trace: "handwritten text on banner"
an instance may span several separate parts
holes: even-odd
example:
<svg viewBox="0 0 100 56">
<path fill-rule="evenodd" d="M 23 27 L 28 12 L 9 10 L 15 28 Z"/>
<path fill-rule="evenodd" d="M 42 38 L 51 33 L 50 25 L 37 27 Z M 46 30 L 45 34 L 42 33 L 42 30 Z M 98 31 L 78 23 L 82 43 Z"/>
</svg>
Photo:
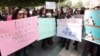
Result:
<svg viewBox="0 0 100 56">
<path fill-rule="evenodd" d="M 31 17 L 22 19 L 17 20 L 7 21 L 3 22 L 5 21 L 0 22 L 0 26 L 3 26 L 1 27 L 0 28 L 0 49 L 2 56 L 7 56 L 12 53 L 16 51 L 21 49 L 22 48 L 23 48 L 28 45 L 37 40 L 38 36 L 37 20 L 37 17 Z"/>
<path fill-rule="evenodd" d="M 57 36 L 63 37 L 66 38 L 78 41 L 81 41 L 82 35 L 82 19 L 78 19 L 76 18 L 74 19 L 58 19 L 57 22 Z"/>
</svg>

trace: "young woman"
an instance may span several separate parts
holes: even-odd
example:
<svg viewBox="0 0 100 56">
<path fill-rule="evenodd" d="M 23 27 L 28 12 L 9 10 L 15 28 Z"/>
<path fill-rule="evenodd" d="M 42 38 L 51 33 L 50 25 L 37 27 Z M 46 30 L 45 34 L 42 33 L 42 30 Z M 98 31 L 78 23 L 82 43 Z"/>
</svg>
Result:
<svg viewBox="0 0 100 56">
<path fill-rule="evenodd" d="M 39 13 L 39 17 L 46 18 L 47 16 L 46 15 L 47 11 L 44 7 L 40 9 Z"/>
<path fill-rule="evenodd" d="M 54 13 L 52 9 L 48 9 L 46 14 L 47 18 L 54 18 Z M 49 37 L 47 40 L 47 44 L 50 45 L 54 44 L 53 43 L 53 37 Z M 49 30 L 49 29 L 48 28 L 48 30 Z"/>
<path fill-rule="evenodd" d="M 40 9 L 39 13 L 39 17 L 46 18 L 50 18 L 52 15 L 51 11 L 46 9 L 44 7 Z M 47 38 L 42 40 L 42 45 L 40 46 L 44 49 L 48 48 L 47 47 L 47 45 L 52 45 L 52 38 Z M 48 13 L 47 14 L 47 12 L 48 12 Z"/>
<path fill-rule="evenodd" d="M 46 18 L 47 16 L 46 15 L 47 11 L 44 7 L 40 9 L 39 13 L 39 17 Z M 42 49 L 46 49 L 47 47 L 47 39 L 43 39 L 42 42 L 41 47 Z"/>
<path fill-rule="evenodd" d="M 28 11 L 26 9 L 20 8 L 18 9 L 16 9 L 13 14 L 12 17 L 13 20 L 16 20 L 21 19 L 27 17 L 28 17 Z M 15 53 L 15 56 L 28 56 L 27 49 L 26 47 L 20 50 Z"/>
</svg>

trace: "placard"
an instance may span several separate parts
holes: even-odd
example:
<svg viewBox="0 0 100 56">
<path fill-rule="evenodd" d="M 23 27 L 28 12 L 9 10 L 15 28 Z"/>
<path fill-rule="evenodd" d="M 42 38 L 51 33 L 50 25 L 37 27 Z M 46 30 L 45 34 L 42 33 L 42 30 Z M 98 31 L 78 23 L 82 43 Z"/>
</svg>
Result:
<svg viewBox="0 0 100 56">
<path fill-rule="evenodd" d="M 59 36 L 65 38 L 72 39 L 73 40 L 80 41 L 81 43 L 82 37 L 82 18 L 76 18 L 72 19 L 58 19 L 57 22 L 57 36 Z"/>
<path fill-rule="evenodd" d="M 52 36 L 56 35 L 56 23 L 55 18 L 39 18 L 38 21 L 38 26 L 39 32 L 39 36 L 38 40 L 40 40 L 51 37 Z"/>
<path fill-rule="evenodd" d="M 37 21 L 37 17 L 28 17 L 30 18 L 18 19 L 18 20 L 4 21 L 0 22 L 0 27 L 1 25 L 0 30 L 0 49 L 2 56 L 8 56 L 8 55 L 13 53 L 27 46 L 37 40 L 38 36 L 38 30 Z"/>
<path fill-rule="evenodd" d="M 56 9 L 56 2 L 48 2 L 47 0 L 46 5 L 46 9 Z"/>
</svg>

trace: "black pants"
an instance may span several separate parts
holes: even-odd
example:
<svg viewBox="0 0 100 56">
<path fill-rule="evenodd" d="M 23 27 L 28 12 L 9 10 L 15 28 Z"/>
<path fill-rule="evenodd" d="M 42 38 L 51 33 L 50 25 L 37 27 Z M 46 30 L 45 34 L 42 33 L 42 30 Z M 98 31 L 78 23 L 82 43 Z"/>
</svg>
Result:
<svg viewBox="0 0 100 56">
<path fill-rule="evenodd" d="M 42 42 L 42 43 L 41 47 L 44 48 L 46 47 L 47 39 L 43 39 Z"/>
<path fill-rule="evenodd" d="M 25 48 L 24 48 L 20 50 L 15 53 L 15 56 L 28 56 L 28 51 L 26 46 Z"/>
<path fill-rule="evenodd" d="M 72 44 L 77 47 L 78 47 L 79 42 L 77 41 L 76 41 Z"/>
<path fill-rule="evenodd" d="M 62 38 L 61 36 L 60 41 L 62 44 L 63 45 L 67 44 L 66 43 L 66 38 Z"/>
<path fill-rule="evenodd" d="M 97 47 L 96 56 L 100 56 L 100 45 L 97 45 Z"/>
<path fill-rule="evenodd" d="M 67 43 L 66 41 L 68 48 L 71 42 L 71 40 L 69 39 L 67 39 Z M 76 41 L 72 44 L 76 47 L 78 47 L 78 43 L 80 42 Z"/>
<path fill-rule="evenodd" d="M 66 39 L 67 46 L 68 48 L 70 44 L 71 42 L 71 40 L 70 39 Z"/>
<path fill-rule="evenodd" d="M 44 39 L 43 38 L 42 43 L 41 47 L 43 48 L 46 48 L 48 43 L 48 45 L 50 45 L 54 44 L 53 43 L 52 37 Z"/>
<path fill-rule="evenodd" d="M 66 43 L 68 48 L 71 42 L 71 40 L 70 39 L 62 38 L 63 37 L 60 38 L 61 40 L 62 45 L 66 45 Z M 72 44 L 76 47 L 78 47 L 78 43 L 80 42 L 76 41 Z"/>
</svg>

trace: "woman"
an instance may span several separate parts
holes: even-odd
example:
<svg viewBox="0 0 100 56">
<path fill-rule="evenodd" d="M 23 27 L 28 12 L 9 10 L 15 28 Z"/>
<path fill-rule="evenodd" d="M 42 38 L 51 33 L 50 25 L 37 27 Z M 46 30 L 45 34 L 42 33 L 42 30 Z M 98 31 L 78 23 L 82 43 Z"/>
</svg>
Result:
<svg viewBox="0 0 100 56">
<path fill-rule="evenodd" d="M 40 9 L 39 13 L 39 17 L 46 18 L 47 16 L 46 15 L 47 11 L 44 7 Z M 42 49 L 46 49 L 47 47 L 47 39 L 43 39 L 42 42 L 41 47 Z"/>
<path fill-rule="evenodd" d="M 46 15 L 47 18 L 54 18 L 54 13 L 52 9 L 48 9 Z M 47 43 L 50 45 L 54 44 L 53 43 L 53 37 L 50 37 L 47 39 Z M 48 30 L 49 30 L 49 29 L 48 28 Z"/>
<path fill-rule="evenodd" d="M 46 18 L 47 16 L 46 15 L 47 11 L 44 7 L 40 9 L 39 13 L 39 17 L 41 17 Z"/>
<path fill-rule="evenodd" d="M 29 16 L 26 15 L 28 15 L 27 11 L 25 9 L 21 8 L 17 9 L 16 9 L 13 14 L 12 17 L 13 20 L 21 19 Z M 27 49 L 26 47 L 20 50 L 15 53 L 15 56 L 28 56 Z"/>
<path fill-rule="evenodd" d="M 59 17 L 58 15 L 58 19 L 64 19 L 66 15 L 66 10 L 69 8 L 61 7 L 61 13 Z M 60 37 L 61 47 L 64 47 L 66 44 L 66 38 Z"/>
<path fill-rule="evenodd" d="M 39 11 L 39 17 L 46 18 L 50 17 L 52 14 L 51 12 L 46 10 L 44 7 L 40 9 L 40 11 Z M 47 44 L 52 45 L 52 41 L 51 42 L 52 38 L 47 38 L 42 40 L 42 44 L 41 46 L 43 49 L 46 49 L 47 48 Z M 47 13 L 47 12 L 49 12 Z"/>
<path fill-rule="evenodd" d="M 80 15 L 80 11 L 77 7 L 74 12 L 74 15 Z"/>
<path fill-rule="evenodd" d="M 55 16 L 52 14 L 54 14 L 53 10 L 48 9 L 46 14 L 47 18 L 51 18 Z"/>
<path fill-rule="evenodd" d="M 23 7 L 24 13 L 24 18 L 30 17 L 29 9 L 27 8 L 24 9 Z"/>
<path fill-rule="evenodd" d="M 9 12 L 11 12 L 9 7 L 4 7 L 3 12 L 2 10 L 2 14 L 6 19 L 7 20 L 11 20 L 11 13 Z"/>
<path fill-rule="evenodd" d="M 55 18 L 58 19 L 59 17 L 60 15 L 61 17 L 61 12 L 60 8 L 56 8 L 55 13 Z"/>
<path fill-rule="evenodd" d="M 80 11 L 80 14 L 83 15 L 84 15 L 85 12 L 85 8 L 83 6 Z"/>
<path fill-rule="evenodd" d="M 62 38 L 61 37 L 62 43 L 62 47 L 64 47 L 67 43 L 66 50 L 70 49 L 69 48 L 69 44 L 70 46 L 71 40 L 70 39 Z M 64 17 L 62 18 L 67 19 L 69 19 L 73 17 L 72 14 L 73 16 L 72 11 L 72 9 L 67 9 L 66 7 L 66 13 Z M 75 50 L 77 50 L 78 44 L 78 42 L 76 41 L 73 43 Z"/>
</svg>

